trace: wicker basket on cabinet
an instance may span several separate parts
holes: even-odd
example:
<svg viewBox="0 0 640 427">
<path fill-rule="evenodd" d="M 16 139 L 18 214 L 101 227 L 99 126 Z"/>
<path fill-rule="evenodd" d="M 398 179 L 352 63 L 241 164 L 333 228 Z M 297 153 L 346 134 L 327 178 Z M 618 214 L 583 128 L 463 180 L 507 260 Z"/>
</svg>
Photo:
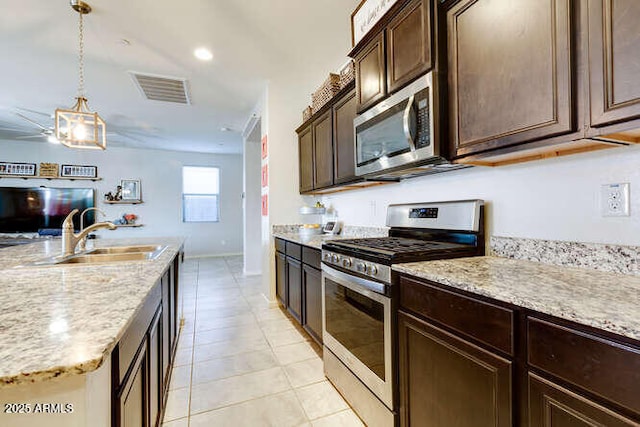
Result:
<svg viewBox="0 0 640 427">
<path fill-rule="evenodd" d="M 318 111 L 337 94 L 340 90 L 340 75 L 332 73 L 330 73 L 328 78 L 318 90 L 312 94 L 312 111 L 314 114 Z"/>
</svg>

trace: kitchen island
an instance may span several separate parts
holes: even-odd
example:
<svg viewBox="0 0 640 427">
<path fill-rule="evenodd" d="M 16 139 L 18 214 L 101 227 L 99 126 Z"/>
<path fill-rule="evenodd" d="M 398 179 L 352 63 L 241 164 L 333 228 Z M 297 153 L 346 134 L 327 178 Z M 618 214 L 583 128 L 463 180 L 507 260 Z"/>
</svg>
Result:
<svg viewBox="0 0 640 427">
<path fill-rule="evenodd" d="M 167 246 L 155 260 L 119 262 L 104 264 L 33 266 L 33 262 L 57 256 L 61 253 L 61 240 L 53 240 L 3 249 L 0 253 L 0 402 L 4 409 L 0 414 L 0 425 L 97 426 L 111 426 L 111 418 L 120 411 L 111 411 L 119 388 L 124 386 L 131 376 L 125 355 L 137 360 L 142 351 L 153 352 L 147 343 L 152 337 L 147 332 L 151 318 L 165 320 L 170 327 L 157 329 L 165 338 L 166 350 L 158 349 L 165 357 L 160 364 L 168 366 L 178 331 L 176 321 L 180 316 L 177 280 L 183 244 L 183 238 L 148 238 L 142 239 L 95 240 L 88 248 L 148 244 Z M 146 357 L 144 380 L 150 373 L 148 366 L 156 362 Z"/>
</svg>

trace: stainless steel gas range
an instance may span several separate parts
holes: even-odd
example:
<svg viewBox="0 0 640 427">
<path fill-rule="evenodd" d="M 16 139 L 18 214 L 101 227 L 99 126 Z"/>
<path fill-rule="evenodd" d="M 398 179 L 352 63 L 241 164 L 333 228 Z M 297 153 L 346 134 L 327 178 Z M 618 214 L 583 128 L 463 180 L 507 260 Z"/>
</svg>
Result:
<svg viewBox="0 0 640 427">
<path fill-rule="evenodd" d="M 392 279 L 391 268 L 393 264 L 429 260 L 484 255 L 484 202 L 479 200 L 390 205 L 387 210 L 387 225 L 390 229 L 388 237 L 344 240 L 333 240 L 322 245 L 323 330 L 325 374 L 369 427 L 396 425 L 398 400 L 396 387 L 397 363 L 395 359 L 396 307 L 397 292 Z"/>
</svg>

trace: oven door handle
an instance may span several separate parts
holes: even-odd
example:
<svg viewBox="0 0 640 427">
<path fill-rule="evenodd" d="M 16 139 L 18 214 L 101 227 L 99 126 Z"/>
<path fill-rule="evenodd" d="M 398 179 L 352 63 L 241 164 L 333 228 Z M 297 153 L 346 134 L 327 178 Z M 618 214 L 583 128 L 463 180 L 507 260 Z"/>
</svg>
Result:
<svg viewBox="0 0 640 427">
<path fill-rule="evenodd" d="M 416 116 L 414 108 L 414 103 L 415 95 L 411 95 L 409 99 L 403 115 L 403 128 L 406 139 L 412 152 L 416 152 L 416 148 L 414 138 L 414 132 L 416 124 Z"/>
<path fill-rule="evenodd" d="M 386 284 L 364 279 L 359 277 L 342 272 L 322 263 L 322 272 L 340 284 L 355 291 L 380 302 L 384 300 Z"/>
</svg>

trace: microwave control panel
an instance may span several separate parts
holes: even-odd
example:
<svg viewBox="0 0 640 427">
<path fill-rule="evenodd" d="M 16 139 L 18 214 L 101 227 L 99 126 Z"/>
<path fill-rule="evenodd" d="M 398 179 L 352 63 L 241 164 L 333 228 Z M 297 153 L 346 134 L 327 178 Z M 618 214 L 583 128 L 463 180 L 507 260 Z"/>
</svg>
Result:
<svg viewBox="0 0 640 427">
<path fill-rule="evenodd" d="M 429 98 L 429 89 L 425 89 L 419 93 L 417 97 L 417 129 L 416 148 L 427 147 L 430 143 L 430 123 Z"/>
</svg>

